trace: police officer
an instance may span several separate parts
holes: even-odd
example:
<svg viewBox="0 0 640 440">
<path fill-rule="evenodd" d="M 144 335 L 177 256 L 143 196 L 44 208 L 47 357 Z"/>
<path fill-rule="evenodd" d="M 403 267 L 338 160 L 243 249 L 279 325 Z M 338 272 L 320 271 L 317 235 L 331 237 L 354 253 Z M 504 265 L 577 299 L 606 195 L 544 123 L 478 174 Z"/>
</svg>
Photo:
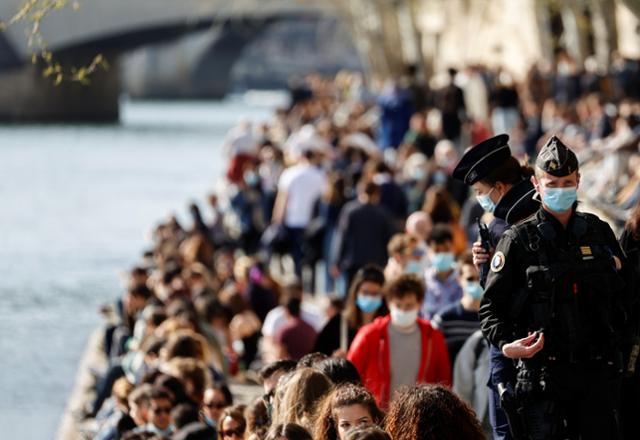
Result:
<svg viewBox="0 0 640 440">
<path fill-rule="evenodd" d="M 473 189 L 478 202 L 485 211 L 491 213 L 494 217 L 489 225 L 490 247 L 494 247 L 504 232 L 513 224 L 533 214 L 539 208 L 539 203 L 533 199 L 535 190 L 530 180 L 534 170 L 526 166 L 522 166 L 512 155 L 508 144 L 509 136 L 504 133 L 486 140 L 469 149 L 460 160 L 453 172 L 453 177 L 462 181 Z M 515 369 L 512 361 L 503 357 L 499 349 L 492 346 L 490 350 L 491 375 L 489 379 L 490 393 L 489 413 L 495 440 L 511 439 L 508 423 L 499 403 L 498 384 L 515 384 Z M 478 267 L 489 262 L 491 249 L 485 249 L 479 240 L 473 247 L 474 261 Z"/>
<path fill-rule="evenodd" d="M 479 313 L 483 333 L 492 345 L 498 347 L 506 357 L 518 363 L 515 392 L 518 420 L 510 418 L 513 432 L 523 432 L 526 439 L 588 439 L 619 438 L 618 409 L 619 375 L 621 371 L 620 333 L 624 323 L 621 300 L 624 283 L 618 272 L 622 268 L 623 254 L 609 225 L 593 215 L 577 212 L 578 162 L 575 155 L 554 135 L 539 153 L 532 182 L 541 199 L 541 207 L 534 215 L 506 231 L 500 241 L 492 258 L 485 293 Z"/>
<path fill-rule="evenodd" d="M 628 220 L 619 241 L 621 246 L 627 257 L 626 272 L 627 290 L 628 296 L 626 309 L 629 323 L 626 327 L 627 332 L 626 337 L 627 343 L 623 351 L 626 356 L 624 362 L 625 370 L 625 378 L 623 379 L 621 399 L 621 415 L 625 439 L 636 440 L 640 438 L 640 427 L 637 418 L 640 413 L 640 364 L 638 360 L 640 356 L 640 200 L 636 206 Z"/>
</svg>

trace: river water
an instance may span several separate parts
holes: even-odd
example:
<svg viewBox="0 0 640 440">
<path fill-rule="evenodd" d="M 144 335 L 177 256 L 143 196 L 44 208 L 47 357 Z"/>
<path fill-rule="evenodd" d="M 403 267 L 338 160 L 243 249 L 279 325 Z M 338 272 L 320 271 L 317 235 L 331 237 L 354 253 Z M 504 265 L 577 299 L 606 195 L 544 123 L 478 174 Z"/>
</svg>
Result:
<svg viewBox="0 0 640 440">
<path fill-rule="evenodd" d="M 103 321 L 97 312 L 98 305 L 114 300 L 121 292 L 120 273 L 136 262 L 146 243 L 146 234 L 157 221 L 174 212 L 186 220 L 186 205 L 191 200 L 202 201 L 222 174 L 224 163 L 221 151 L 221 142 L 229 128 L 241 119 L 266 120 L 279 99 L 256 100 L 236 98 L 216 103 L 122 103 L 121 124 L 105 126 L 0 126 L 0 414 L 1 438 L 26 440 L 53 439 L 75 379 L 76 368 L 89 335 Z"/>
</svg>

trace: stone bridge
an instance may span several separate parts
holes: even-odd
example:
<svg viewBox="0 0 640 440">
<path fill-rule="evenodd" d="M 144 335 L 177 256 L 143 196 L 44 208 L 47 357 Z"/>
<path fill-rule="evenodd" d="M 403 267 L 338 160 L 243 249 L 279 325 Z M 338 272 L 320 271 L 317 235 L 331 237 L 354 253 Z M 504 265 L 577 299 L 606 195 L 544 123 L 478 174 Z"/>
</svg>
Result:
<svg viewBox="0 0 640 440">
<path fill-rule="evenodd" d="M 223 96 L 226 91 L 224 84 L 244 47 L 271 25 L 279 20 L 322 15 L 335 15 L 336 11 L 328 0 L 79 0 L 77 11 L 70 6 L 49 13 L 42 23 L 42 35 L 49 49 L 64 66 L 83 66 L 98 52 L 106 55 L 112 67 L 108 72 L 96 74 L 87 88 L 68 81 L 57 87 L 49 80 L 43 79 L 40 68 L 31 64 L 32 49 L 28 45 L 27 33 L 28 23 L 17 23 L 0 34 L 0 120 L 42 120 L 46 121 L 69 120 L 104 121 L 116 120 L 118 116 L 119 79 L 117 61 L 119 55 L 144 45 L 167 41 L 191 32 L 214 26 L 219 30 L 218 37 L 204 55 L 214 67 L 213 76 L 217 77 L 217 90 L 212 90 L 210 96 Z M 0 20 L 8 21 L 18 10 L 25 0 L 3 0 L 0 4 Z"/>
</svg>

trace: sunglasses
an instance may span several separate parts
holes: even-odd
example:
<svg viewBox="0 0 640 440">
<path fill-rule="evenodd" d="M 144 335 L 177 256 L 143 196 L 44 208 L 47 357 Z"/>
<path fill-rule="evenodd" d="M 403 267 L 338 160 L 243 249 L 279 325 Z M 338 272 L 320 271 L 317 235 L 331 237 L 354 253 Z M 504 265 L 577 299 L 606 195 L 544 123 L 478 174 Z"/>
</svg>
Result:
<svg viewBox="0 0 640 440">
<path fill-rule="evenodd" d="M 205 403 L 202 405 L 208 408 L 219 409 L 224 409 L 227 405 L 226 403 L 222 402 L 212 402 L 208 403 Z"/>
<path fill-rule="evenodd" d="M 223 438 L 226 437 L 234 437 L 232 436 L 242 437 L 244 433 L 244 429 L 238 428 L 234 430 L 220 431 L 220 433 Z"/>
<path fill-rule="evenodd" d="M 479 277 L 468 277 L 464 279 L 468 282 L 475 282 L 479 281 Z"/>
<path fill-rule="evenodd" d="M 171 411 L 171 407 L 157 407 L 155 408 L 151 407 L 151 410 L 155 413 L 165 413 L 169 414 Z"/>
</svg>

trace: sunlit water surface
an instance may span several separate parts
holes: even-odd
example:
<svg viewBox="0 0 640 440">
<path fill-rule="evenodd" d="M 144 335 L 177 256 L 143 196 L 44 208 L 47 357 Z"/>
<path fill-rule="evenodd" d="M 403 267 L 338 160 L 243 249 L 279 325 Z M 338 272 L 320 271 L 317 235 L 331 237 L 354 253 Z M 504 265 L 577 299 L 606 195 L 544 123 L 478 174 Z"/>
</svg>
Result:
<svg viewBox="0 0 640 440">
<path fill-rule="evenodd" d="M 185 219 L 186 204 L 192 199 L 201 200 L 213 188 L 224 169 L 221 142 L 229 128 L 242 119 L 267 120 L 272 111 L 274 100 L 247 101 L 237 98 L 215 103 L 122 103 L 122 124 L 106 126 L 0 126 L 0 413 L 1 439 L 53 439 L 75 378 L 76 369 L 89 335 L 103 321 L 96 311 L 99 305 L 114 299 L 122 292 L 119 273 L 136 262 L 146 243 L 146 233 L 157 221 L 173 211 Z"/>
</svg>

